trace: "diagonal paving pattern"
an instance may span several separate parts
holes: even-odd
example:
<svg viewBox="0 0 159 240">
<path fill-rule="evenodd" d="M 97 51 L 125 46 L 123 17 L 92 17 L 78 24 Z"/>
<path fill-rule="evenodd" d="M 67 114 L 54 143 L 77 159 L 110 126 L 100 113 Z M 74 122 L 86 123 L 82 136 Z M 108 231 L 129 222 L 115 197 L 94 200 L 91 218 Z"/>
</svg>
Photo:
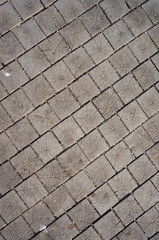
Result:
<svg viewBox="0 0 159 240">
<path fill-rule="evenodd" d="M 159 235 L 159 0 L 153 0 L 14 0 L 0 0 L 0 240 L 125 240 L 159 240 Z"/>
</svg>

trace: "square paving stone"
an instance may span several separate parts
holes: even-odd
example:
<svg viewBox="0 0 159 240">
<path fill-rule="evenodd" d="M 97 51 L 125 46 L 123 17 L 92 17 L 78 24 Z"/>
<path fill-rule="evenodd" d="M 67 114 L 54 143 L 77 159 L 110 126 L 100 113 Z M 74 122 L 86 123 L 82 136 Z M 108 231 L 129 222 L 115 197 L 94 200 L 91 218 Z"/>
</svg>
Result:
<svg viewBox="0 0 159 240">
<path fill-rule="evenodd" d="M 78 172 L 85 166 L 89 163 L 88 160 L 82 151 L 77 144 L 67 150 L 58 157 L 58 159 L 61 165 L 69 176 L 71 176 Z"/>
<path fill-rule="evenodd" d="M 15 147 L 6 134 L 4 132 L 0 134 L 0 163 L 2 163 L 7 160 L 17 152 L 16 148 Z"/>
<path fill-rule="evenodd" d="M 67 4 L 64 3 L 66 3 L 65 0 L 58 0 L 60 1 L 56 1 L 55 5 L 56 7 L 67 22 L 70 22 L 68 21 L 72 20 L 84 11 L 84 7 L 81 1 L 77 0 L 77 1 L 72 0 L 68 0 Z"/>
<path fill-rule="evenodd" d="M 40 104 L 46 100 L 48 98 L 53 95 L 55 91 L 51 88 L 43 76 L 44 75 L 40 75 L 26 85 L 23 88 L 25 92 L 29 98 L 33 103 L 35 106 Z"/>
<path fill-rule="evenodd" d="M 0 71 L 0 75 L 1 81 L 3 85 L 7 90 L 8 92 L 12 92 L 14 90 L 18 88 L 29 80 L 25 72 L 17 61 L 14 61 L 14 62 L 10 64 L 4 68 Z"/>
<path fill-rule="evenodd" d="M 70 89 L 65 89 L 65 90 L 61 92 L 52 98 L 49 102 L 49 103 L 55 112 L 60 118 L 60 119 L 64 119 L 66 117 L 70 115 L 76 110 L 79 108 L 79 104 L 78 104 L 76 99 L 71 93 L 69 90 Z"/>
<path fill-rule="evenodd" d="M 20 177 L 17 173 L 13 167 L 10 163 L 11 162 L 8 162 L 4 163 L 4 164 L 0 166 L 0 194 L 2 194 L 2 195 L 6 193 L 6 192 L 10 190 L 14 187 L 21 182 L 21 178 Z"/>
<path fill-rule="evenodd" d="M 90 180 L 91 178 L 97 187 L 98 186 L 102 184 L 108 180 L 111 177 L 116 173 L 108 161 L 103 154 L 102 156 L 97 159 L 87 167 L 85 169 L 89 175 L 90 176 Z"/>
<path fill-rule="evenodd" d="M 104 35 L 106 36 L 109 41 L 113 46 L 115 50 L 126 44 L 128 42 L 133 38 L 133 36 L 132 34 L 126 25 L 123 20 L 119 20 L 118 22 L 114 24 L 110 27 L 108 28 L 104 31 Z"/>
<path fill-rule="evenodd" d="M 137 186 L 136 182 L 135 181 L 130 174 L 125 168 L 124 170 L 119 173 L 119 174 L 114 177 L 108 182 L 111 187 L 118 197 L 121 199 L 127 195 L 127 194 L 132 192 L 132 190 L 134 190 Z"/>
<path fill-rule="evenodd" d="M 117 143 L 128 134 L 128 131 L 120 119 L 117 115 L 115 115 L 107 121 L 102 124 L 99 128 L 99 129 L 101 133 L 107 141 L 111 146 L 116 144 Z"/>
<path fill-rule="evenodd" d="M 155 90 L 157 89 L 153 87 L 139 97 L 137 100 L 138 101 L 140 105 L 148 116 L 150 117 L 156 113 L 159 109 L 159 94 L 157 90 Z"/>
<path fill-rule="evenodd" d="M 74 76 L 77 77 L 79 76 L 85 72 L 87 72 L 90 68 L 94 66 L 94 64 L 93 62 L 86 52 L 81 46 L 80 48 L 79 48 L 70 54 L 65 58 L 64 57 L 64 61 L 66 64 L 70 69 Z"/>
<path fill-rule="evenodd" d="M 53 35 L 49 37 L 39 44 L 40 48 L 44 53 L 47 57 L 50 62 L 53 63 L 60 59 L 61 58 L 69 52 L 70 50 L 69 46 L 63 38 L 58 32 L 57 32 L 53 34 Z"/>
<path fill-rule="evenodd" d="M 49 234 L 51 237 L 51 239 L 58 239 L 62 240 L 71 239 L 77 235 L 78 233 L 77 229 L 74 223 L 69 219 L 67 215 L 63 215 L 63 216 L 50 225 L 47 229 Z"/>
<path fill-rule="evenodd" d="M 147 237 L 138 225 L 134 222 L 121 232 L 118 236 L 119 240 L 125 240 L 129 239 L 131 240 L 138 239 L 147 240 Z"/>
<path fill-rule="evenodd" d="M 23 50 L 22 46 L 15 36 L 14 36 L 12 32 L 9 32 L 6 34 L 2 37 L 1 36 L 0 43 L 1 59 L 1 61 L 5 64 L 10 61 L 17 57 L 17 56 L 23 52 Z"/>
<path fill-rule="evenodd" d="M 105 154 L 109 161 L 116 171 L 119 171 L 130 163 L 134 158 L 134 157 L 130 150 L 122 140 L 121 142 L 116 145 L 116 146 L 111 149 Z"/>
<path fill-rule="evenodd" d="M 99 90 L 91 78 L 88 74 L 86 74 L 71 84 L 70 87 L 69 87 L 79 102 L 81 104 L 82 104 L 86 102 L 96 95 L 99 94 Z"/>
<path fill-rule="evenodd" d="M 137 81 L 135 80 L 131 74 L 128 75 L 122 79 L 113 86 L 115 90 L 118 94 L 124 103 L 126 104 L 130 101 L 136 97 L 141 93 L 142 93 L 142 89 L 139 85 Z"/>
<path fill-rule="evenodd" d="M 141 35 L 130 43 L 129 42 L 129 46 L 133 53 L 138 59 L 141 63 L 142 62 L 146 59 L 148 58 L 156 52 L 157 50 L 156 46 L 155 46 L 150 38 L 147 33 L 145 33 Z"/>
<path fill-rule="evenodd" d="M 159 173 L 157 173 L 151 180 L 159 192 Z M 158 203 L 158 205 L 159 205 L 159 204 Z"/>
<path fill-rule="evenodd" d="M 57 92 L 65 87 L 70 83 L 73 81 L 74 77 L 71 72 L 63 61 L 64 60 L 62 60 L 58 62 L 50 68 L 44 72 L 44 75 L 55 90 Z"/>
<path fill-rule="evenodd" d="M 72 49 L 76 48 L 77 47 L 87 41 L 90 37 L 90 36 L 85 28 L 81 22 L 77 19 L 75 20 L 60 30 L 61 35 L 63 36 L 70 47 Z"/>
<path fill-rule="evenodd" d="M 84 232 L 81 234 L 76 238 L 74 239 L 77 240 L 82 240 L 84 239 L 89 240 L 93 240 L 91 239 L 96 240 L 101 240 L 101 238 L 100 237 L 92 227 L 89 228 Z"/>
<path fill-rule="evenodd" d="M 12 0 L 12 2 L 14 6 L 20 14 L 23 19 L 25 19 L 31 16 L 42 9 L 43 7 L 40 1 L 41 0 L 34 0 L 34 4 L 32 1 L 33 0 L 22 0 L 24 1 L 18 0 Z"/>
<path fill-rule="evenodd" d="M 2 106 L 1 104 L 0 107 L 0 131 L 2 131 L 7 127 L 12 124 L 12 120 L 11 119 Z"/>
<path fill-rule="evenodd" d="M 43 168 L 37 173 L 37 175 L 48 191 L 49 192 L 50 192 L 54 190 L 60 185 L 67 179 L 67 176 L 65 172 L 60 165 L 56 159 L 54 160 Z"/>
<path fill-rule="evenodd" d="M 103 115 L 105 119 L 109 118 L 111 116 L 120 109 L 123 105 L 121 101 L 113 89 L 110 88 L 101 94 L 93 101 L 96 106 L 101 114 Z"/>
<path fill-rule="evenodd" d="M 54 128 L 53 127 L 53 131 L 64 147 L 67 147 L 73 144 L 84 135 L 81 129 L 77 124 L 73 118 L 71 117 L 69 117 Z"/>
<path fill-rule="evenodd" d="M 135 200 L 132 195 L 131 197 L 131 195 L 125 199 L 117 205 L 114 209 L 114 210 L 118 216 L 121 220 L 126 226 L 133 221 L 139 216 L 143 213 L 143 211 L 139 205 Z"/>
<path fill-rule="evenodd" d="M 78 229 L 81 230 L 88 226 L 97 218 L 98 218 L 98 215 L 92 206 L 86 198 L 85 200 L 81 202 L 69 211 L 68 213 L 71 218 L 75 224 L 77 224 Z"/>
<path fill-rule="evenodd" d="M 108 17 L 112 22 L 117 19 L 121 17 L 121 16 L 126 14 L 129 10 L 125 2 L 123 1 L 113 0 L 115 1 L 108 0 L 104 0 L 104 1 L 100 3 L 101 8 L 102 8 Z"/>
<path fill-rule="evenodd" d="M 99 34 L 84 45 L 84 47 L 88 53 L 91 57 L 93 61 L 97 64 L 108 57 L 113 51 L 112 47 L 111 46 L 107 40 L 101 32 L 100 34 Z"/>
<path fill-rule="evenodd" d="M 11 240 L 18 240 L 16 239 L 26 240 L 30 239 L 34 234 L 33 232 L 25 220 L 21 217 L 18 218 L 2 230 L 2 235 L 6 238 L 4 239 Z"/>
<path fill-rule="evenodd" d="M 73 200 L 66 190 L 67 189 L 63 186 L 61 186 L 58 188 L 50 194 L 44 199 L 45 203 L 49 206 L 50 210 L 53 212 L 56 217 L 58 217 L 70 208 L 75 204 L 74 200 Z"/>
<path fill-rule="evenodd" d="M 142 5 L 143 8 L 149 17 L 153 22 L 154 23 L 158 21 L 159 19 L 159 4 L 158 0 L 151 0 Z"/>
<path fill-rule="evenodd" d="M 144 2 L 144 0 L 126 0 L 126 1 L 131 8 L 134 8 Z"/>
<path fill-rule="evenodd" d="M 94 128 L 103 121 L 103 119 L 101 115 L 100 115 L 98 111 L 91 102 L 80 109 L 73 115 L 78 124 L 79 124 L 84 131 L 86 133 L 90 131 L 90 130 Z"/>
<path fill-rule="evenodd" d="M 90 34 L 93 35 L 100 31 L 111 23 L 109 21 L 108 19 L 101 9 L 101 8 L 96 5 L 97 6 L 95 6 L 81 16 L 80 15 L 80 19 Z"/>
<path fill-rule="evenodd" d="M 0 6 L 0 17 L 1 15 L 0 22 L 0 33 L 3 34 L 13 27 L 21 22 L 21 19 L 20 18 L 12 6 L 10 2 L 6 2 L 5 4 Z"/>
<path fill-rule="evenodd" d="M 159 143 L 158 143 L 154 145 L 151 149 L 147 151 L 147 154 L 155 166 L 159 169 Z"/>
<path fill-rule="evenodd" d="M 97 210 L 101 215 L 105 213 L 108 210 L 114 206 L 118 201 L 117 197 L 115 195 L 107 183 L 103 185 L 89 196 L 89 198 L 92 203 L 92 204 Z"/>
<path fill-rule="evenodd" d="M 48 68 L 50 64 L 49 63 L 46 58 L 46 57 L 42 51 L 40 50 L 38 46 L 36 46 L 28 52 L 24 54 L 24 55 L 19 58 L 19 61 L 22 66 L 25 70 L 26 72 L 29 76 L 31 78 L 35 77 L 37 75 L 43 71 L 47 68 Z"/>
<path fill-rule="evenodd" d="M 88 158 L 89 161 L 91 161 L 98 157 L 101 154 L 107 150 L 108 150 L 108 145 L 105 140 L 98 131 L 99 130 L 95 129 L 79 142 L 79 144 L 82 149 Z"/>
<path fill-rule="evenodd" d="M 148 119 L 147 118 L 147 117 L 141 108 L 137 103 L 138 102 L 134 101 L 132 102 L 119 112 L 119 115 L 122 120 L 125 124 L 129 130 L 130 132 L 139 126 Z"/>
<path fill-rule="evenodd" d="M 14 167 L 19 174 L 24 179 L 29 176 L 31 175 L 43 166 L 42 162 L 32 149 L 31 147 L 28 147 L 11 159 L 11 162 Z"/>
<path fill-rule="evenodd" d="M 152 24 L 148 17 L 144 11 L 141 7 L 140 7 L 136 9 L 132 12 L 128 14 L 128 15 L 124 17 L 124 20 L 133 34 L 136 36 L 138 35 L 150 27 Z"/>
<path fill-rule="evenodd" d="M 46 35 L 48 35 L 55 32 L 58 29 L 62 27 L 65 23 L 64 19 L 62 17 L 55 7 L 56 6 L 51 6 L 51 7 L 42 12 L 35 16 L 35 19 Z"/>
<path fill-rule="evenodd" d="M 20 150 L 21 149 L 30 143 L 38 137 L 37 133 L 35 131 L 27 119 L 25 119 L 25 118 L 18 122 L 7 130 L 7 133 L 10 138 L 14 143 L 16 147 Z"/>
<path fill-rule="evenodd" d="M 123 229 L 123 226 L 121 222 L 112 211 L 110 212 L 103 217 L 96 223 L 95 222 L 95 227 L 99 233 L 100 233 L 104 240 L 111 239 L 113 237 L 119 232 Z"/>
<path fill-rule="evenodd" d="M 2 104 L 4 108 L 9 114 L 14 121 L 15 121 L 24 116 L 31 110 L 32 110 L 33 107 L 31 102 L 26 95 L 22 89 L 20 88 L 15 92 L 7 97 L 7 98 L 2 101 Z"/>
<path fill-rule="evenodd" d="M 135 199 L 137 200 L 140 205 L 145 211 L 151 207 L 158 202 L 159 197 L 159 193 L 150 181 L 149 181 L 145 183 L 134 192 Z"/>
<path fill-rule="evenodd" d="M 116 69 L 121 76 L 125 75 L 127 73 L 137 66 L 138 64 L 137 60 L 136 59 L 130 50 L 126 45 L 125 47 L 124 47 L 110 57 L 110 61 Z"/>
<path fill-rule="evenodd" d="M 142 126 L 141 126 L 138 128 L 128 136 L 125 139 L 125 141 L 129 147 L 132 152 L 137 156 L 138 156 L 146 151 L 153 143 L 148 133 L 144 130 Z"/>
<path fill-rule="evenodd" d="M 148 31 L 148 33 L 154 42 L 157 46 L 159 49 L 159 24 L 155 26 Z"/>
<path fill-rule="evenodd" d="M 147 235 L 149 237 L 150 237 L 155 234 L 155 233 L 159 231 L 159 214 L 157 210 L 154 207 L 152 208 L 138 219 L 137 221 L 139 225 Z"/>
<path fill-rule="evenodd" d="M 95 190 L 95 187 L 91 181 L 85 173 L 86 172 L 82 171 L 76 175 L 65 183 L 65 185 L 72 196 L 73 196 L 74 200 L 79 201 L 87 195 L 94 190 Z"/>
<path fill-rule="evenodd" d="M 29 120 L 37 131 L 40 133 L 38 134 L 42 134 L 58 123 L 58 121 L 59 121 L 57 116 L 53 110 L 49 105 L 50 104 L 46 103 L 45 104 L 41 106 L 31 113 L 28 117 Z"/>
<path fill-rule="evenodd" d="M 153 58 L 152 56 L 152 60 L 155 65 L 159 71 L 159 53 L 157 53 Z"/>
<path fill-rule="evenodd" d="M 62 146 L 60 144 L 52 133 L 53 132 L 48 132 L 45 134 L 32 144 L 33 149 L 34 149 L 39 156 L 43 163 L 47 163 L 48 161 L 52 159 L 63 150 Z"/>
<path fill-rule="evenodd" d="M 159 113 L 157 114 L 147 121 L 144 125 L 144 127 L 154 142 L 157 142 L 159 139 Z"/>
<path fill-rule="evenodd" d="M 103 90 L 108 87 L 112 85 L 115 81 L 117 81 L 119 77 L 118 75 L 108 60 L 106 60 L 90 71 L 89 73 L 94 80 L 97 84 L 100 89 Z"/>
<path fill-rule="evenodd" d="M 40 41 L 44 38 L 46 37 L 36 22 L 32 17 L 31 19 L 21 25 L 13 30 L 15 34 L 25 48 L 26 49 L 30 48 L 31 47 Z"/>
<path fill-rule="evenodd" d="M 140 157 L 132 163 L 130 164 L 128 168 L 129 170 L 137 181 L 139 183 L 137 184 L 142 184 L 144 182 L 149 178 L 156 173 L 156 169 L 152 163 L 151 162 L 146 155 L 143 155 Z"/>
<path fill-rule="evenodd" d="M 41 231 L 41 229 L 49 224 L 54 220 L 54 216 L 53 215 L 45 204 L 41 201 L 35 205 L 24 213 L 23 215 L 26 220 L 34 231 L 35 232 Z"/>
<path fill-rule="evenodd" d="M 17 192 L 27 206 L 30 207 L 36 203 L 40 200 L 47 195 L 47 191 L 46 190 L 39 180 L 36 175 L 34 175 L 32 176 L 19 185 L 16 189 Z"/>
<path fill-rule="evenodd" d="M 15 191 L 12 191 L 6 195 L 2 198 L 1 197 L 0 204 L 0 213 L 4 220 L 8 223 L 15 219 L 16 218 L 20 215 L 27 209 L 26 207 L 18 195 Z"/>
<path fill-rule="evenodd" d="M 144 90 L 148 88 L 158 81 L 158 72 L 155 67 L 150 60 L 149 60 L 145 62 L 134 70 L 133 73 L 135 76 L 137 80 L 141 86 Z"/>
</svg>

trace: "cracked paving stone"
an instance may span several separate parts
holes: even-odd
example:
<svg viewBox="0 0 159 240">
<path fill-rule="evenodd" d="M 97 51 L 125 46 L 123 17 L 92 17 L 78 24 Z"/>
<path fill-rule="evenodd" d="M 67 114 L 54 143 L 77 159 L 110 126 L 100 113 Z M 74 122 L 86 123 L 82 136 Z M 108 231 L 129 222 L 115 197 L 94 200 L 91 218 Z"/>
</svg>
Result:
<svg viewBox="0 0 159 240">
<path fill-rule="evenodd" d="M 126 145 L 124 142 L 125 141 L 122 141 L 119 143 L 111 149 L 105 154 L 109 161 L 116 171 L 119 171 L 126 166 L 132 161 L 133 161 L 134 157 L 130 150 Z"/>
<path fill-rule="evenodd" d="M 108 145 L 104 139 L 98 131 L 99 130 L 95 129 L 79 142 L 79 144 L 82 149 L 88 158 L 89 161 L 91 161 L 93 160 L 101 154 L 107 150 L 108 150 Z"/>
<path fill-rule="evenodd" d="M 132 192 L 137 186 L 136 182 L 135 181 L 130 174 L 125 168 L 124 170 L 123 170 L 117 175 L 108 182 L 111 187 L 118 197 L 121 199 L 127 195 L 127 194 Z"/>
<path fill-rule="evenodd" d="M 47 196 L 44 200 L 47 205 L 48 205 L 50 209 L 54 214 L 54 216 L 58 217 L 74 205 L 75 203 L 71 196 L 69 195 L 64 186 L 60 186 L 60 187 Z"/>
<path fill-rule="evenodd" d="M 143 8 L 149 17 L 153 22 L 154 23 L 158 21 L 159 19 L 159 4 L 158 0 L 151 0 L 141 6 L 143 7 Z"/>
<path fill-rule="evenodd" d="M 95 184 L 97 187 L 105 182 L 115 174 L 115 172 L 110 164 L 104 155 L 103 155 L 97 159 L 88 166 L 85 169 L 88 174 Z"/>
<path fill-rule="evenodd" d="M 73 208 L 68 212 L 69 215 L 73 221 L 77 226 L 79 230 L 81 230 L 85 228 L 91 224 L 97 217 L 98 219 L 98 214 L 96 212 L 93 208 L 92 206 L 86 198 L 85 200 L 81 202 Z"/>
<path fill-rule="evenodd" d="M 114 210 L 117 215 L 125 225 L 126 226 L 136 219 L 139 216 L 143 213 L 143 211 L 140 206 L 136 201 L 132 195 L 131 195 L 125 199 L 116 206 L 115 206 Z"/>
<path fill-rule="evenodd" d="M 150 181 L 143 184 L 143 185 L 134 192 L 134 196 L 136 200 L 137 200 L 140 205 L 145 211 L 151 207 L 158 202 L 159 197 L 159 193 Z"/>
<path fill-rule="evenodd" d="M 85 50 L 86 50 L 91 57 L 93 61 L 97 64 L 106 58 L 111 54 L 112 54 L 113 50 L 110 44 L 107 40 L 102 33 L 100 33 L 84 45 Z"/>
<path fill-rule="evenodd" d="M 38 170 L 43 166 L 43 164 L 41 160 L 35 153 L 32 149 L 31 147 L 27 147 L 29 148 L 25 148 L 22 152 L 19 153 L 10 160 L 10 161 L 16 170 L 20 175 L 23 179 L 31 175 Z"/>
<path fill-rule="evenodd" d="M 17 192 L 27 206 L 30 207 L 36 203 L 41 199 L 47 195 L 47 191 L 46 190 L 39 180 L 36 175 L 34 175 L 32 176 L 20 184 L 16 189 Z"/>
<path fill-rule="evenodd" d="M 95 187 L 84 171 L 81 171 L 76 175 L 65 183 L 65 185 L 68 190 L 75 200 L 78 201 L 80 200 L 88 194 L 94 190 L 95 190 Z"/>
<path fill-rule="evenodd" d="M 112 66 L 109 62 L 108 60 L 107 60 L 103 62 L 95 68 L 90 71 L 89 73 L 96 83 L 101 90 L 103 90 L 110 86 L 115 82 L 117 81 L 119 77 L 115 70 L 114 70 Z"/>
<path fill-rule="evenodd" d="M 119 232 L 123 229 L 123 226 L 121 222 L 112 211 L 111 211 L 95 223 L 94 225 L 98 232 L 100 233 L 104 240 L 111 239 L 113 237 Z"/>
<path fill-rule="evenodd" d="M 60 144 L 53 134 L 51 133 L 53 132 L 48 132 L 46 133 L 32 144 L 32 146 L 35 151 L 38 155 L 44 164 L 45 163 L 46 163 L 52 159 L 63 150 L 62 146 Z"/>
<path fill-rule="evenodd" d="M 65 181 L 69 178 L 68 177 L 64 170 L 60 165 L 56 159 L 55 159 L 47 165 L 39 171 L 38 171 L 37 175 L 38 177 L 44 185 L 48 191 L 49 192 L 53 191 L 54 190 Z"/>
</svg>

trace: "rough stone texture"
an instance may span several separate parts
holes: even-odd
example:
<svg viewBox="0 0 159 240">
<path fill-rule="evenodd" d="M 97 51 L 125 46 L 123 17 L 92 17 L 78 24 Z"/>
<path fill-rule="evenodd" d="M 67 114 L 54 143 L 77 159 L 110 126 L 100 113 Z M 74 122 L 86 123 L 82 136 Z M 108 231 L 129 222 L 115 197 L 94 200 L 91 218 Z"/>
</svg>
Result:
<svg viewBox="0 0 159 240">
<path fill-rule="evenodd" d="M 83 240 L 158 240 L 159 212 L 159 75 L 159 0 L 22 0 L 0 0 L 0 240 L 68 240 L 72 239 Z"/>
</svg>

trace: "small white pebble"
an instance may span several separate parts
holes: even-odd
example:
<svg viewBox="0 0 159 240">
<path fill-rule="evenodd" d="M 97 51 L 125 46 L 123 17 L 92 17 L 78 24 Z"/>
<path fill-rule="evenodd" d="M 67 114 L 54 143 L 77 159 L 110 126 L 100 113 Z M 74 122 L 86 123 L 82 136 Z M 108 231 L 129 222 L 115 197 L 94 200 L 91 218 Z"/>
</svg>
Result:
<svg viewBox="0 0 159 240">
<path fill-rule="evenodd" d="M 39 231 L 45 230 L 46 228 L 47 227 L 43 225 L 43 227 L 42 225 Z"/>
<path fill-rule="evenodd" d="M 7 72 L 4 74 L 6 77 L 10 77 L 11 74 Z"/>
</svg>

